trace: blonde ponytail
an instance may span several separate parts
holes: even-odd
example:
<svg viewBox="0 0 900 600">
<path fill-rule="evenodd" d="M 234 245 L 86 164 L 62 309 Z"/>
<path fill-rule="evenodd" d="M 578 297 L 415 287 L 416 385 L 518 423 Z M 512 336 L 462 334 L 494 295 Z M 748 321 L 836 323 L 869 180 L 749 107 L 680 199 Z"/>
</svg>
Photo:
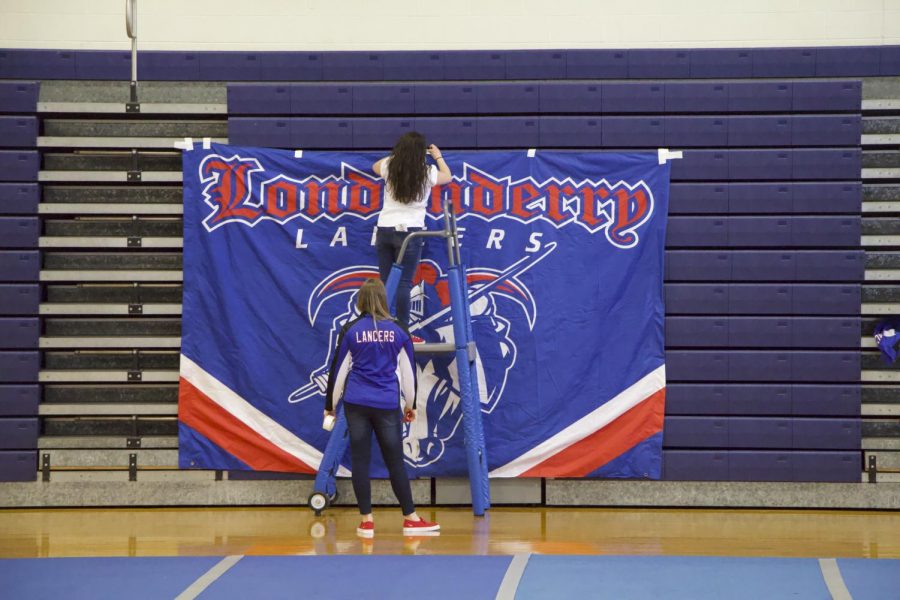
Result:
<svg viewBox="0 0 900 600">
<path fill-rule="evenodd" d="M 374 321 L 392 319 L 387 303 L 386 291 L 383 283 L 378 279 L 374 278 L 370 278 L 363 283 L 358 293 L 357 300 L 357 308 L 361 314 L 367 314 L 371 315 Z"/>
</svg>

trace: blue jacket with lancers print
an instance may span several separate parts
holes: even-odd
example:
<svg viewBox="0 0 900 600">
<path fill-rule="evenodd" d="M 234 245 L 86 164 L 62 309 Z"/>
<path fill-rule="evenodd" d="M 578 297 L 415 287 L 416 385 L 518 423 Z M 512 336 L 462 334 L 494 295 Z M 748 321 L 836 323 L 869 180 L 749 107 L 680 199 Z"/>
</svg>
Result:
<svg viewBox="0 0 900 600">
<path fill-rule="evenodd" d="M 416 375 L 412 340 L 407 330 L 393 319 L 375 321 L 371 315 L 365 314 L 346 323 L 341 329 L 331 365 L 326 393 L 325 410 L 333 410 L 337 402 L 341 400 L 355 404 L 384 409 L 399 409 L 401 393 L 407 407 L 415 409 Z"/>
</svg>

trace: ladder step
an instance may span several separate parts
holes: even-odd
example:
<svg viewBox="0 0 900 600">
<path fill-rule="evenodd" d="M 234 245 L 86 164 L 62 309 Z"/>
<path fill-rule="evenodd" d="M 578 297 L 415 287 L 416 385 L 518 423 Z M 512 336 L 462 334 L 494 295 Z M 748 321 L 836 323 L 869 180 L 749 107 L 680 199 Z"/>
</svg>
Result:
<svg viewBox="0 0 900 600">
<path fill-rule="evenodd" d="M 414 344 L 414 351 L 418 354 L 444 354 L 455 353 L 456 348 L 454 343 L 425 343 L 421 344 Z"/>
</svg>

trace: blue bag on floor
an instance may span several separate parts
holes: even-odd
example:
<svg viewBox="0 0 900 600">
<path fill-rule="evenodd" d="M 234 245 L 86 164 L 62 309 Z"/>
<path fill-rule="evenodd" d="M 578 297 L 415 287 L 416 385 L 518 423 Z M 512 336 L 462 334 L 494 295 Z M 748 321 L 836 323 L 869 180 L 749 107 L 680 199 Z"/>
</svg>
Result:
<svg viewBox="0 0 900 600">
<path fill-rule="evenodd" d="M 874 336 L 876 343 L 880 349 L 885 360 L 888 364 L 892 364 L 897 359 L 897 350 L 896 346 L 900 338 L 900 318 L 891 318 L 883 321 L 877 324 L 874 331 Z"/>
</svg>

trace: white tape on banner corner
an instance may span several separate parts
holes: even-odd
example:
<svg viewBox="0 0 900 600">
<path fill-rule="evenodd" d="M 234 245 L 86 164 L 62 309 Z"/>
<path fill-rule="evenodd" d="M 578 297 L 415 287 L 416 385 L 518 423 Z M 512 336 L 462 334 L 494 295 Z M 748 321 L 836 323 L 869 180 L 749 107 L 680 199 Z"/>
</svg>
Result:
<svg viewBox="0 0 900 600">
<path fill-rule="evenodd" d="M 211 138 L 207 137 L 204 137 L 202 141 L 202 149 L 207 150 L 211 149 Z"/>
<path fill-rule="evenodd" d="M 536 155 L 536 149 L 534 148 L 530 148 L 532 149 L 528 149 L 527 153 L 527 157 L 530 158 L 534 158 Z"/>
<path fill-rule="evenodd" d="M 303 150 L 299 150 L 299 149 L 294 151 L 294 157 L 297 158 L 302 158 L 303 154 Z"/>
<path fill-rule="evenodd" d="M 658 164 L 663 165 L 669 160 L 683 159 L 683 151 L 671 151 L 665 148 L 658 148 Z"/>
<path fill-rule="evenodd" d="M 176 148 L 181 149 L 185 151 L 191 151 L 194 149 L 193 140 L 191 137 L 185 137 L 182 142 L 174 142 L 173 145 Z"/>
</svg>

